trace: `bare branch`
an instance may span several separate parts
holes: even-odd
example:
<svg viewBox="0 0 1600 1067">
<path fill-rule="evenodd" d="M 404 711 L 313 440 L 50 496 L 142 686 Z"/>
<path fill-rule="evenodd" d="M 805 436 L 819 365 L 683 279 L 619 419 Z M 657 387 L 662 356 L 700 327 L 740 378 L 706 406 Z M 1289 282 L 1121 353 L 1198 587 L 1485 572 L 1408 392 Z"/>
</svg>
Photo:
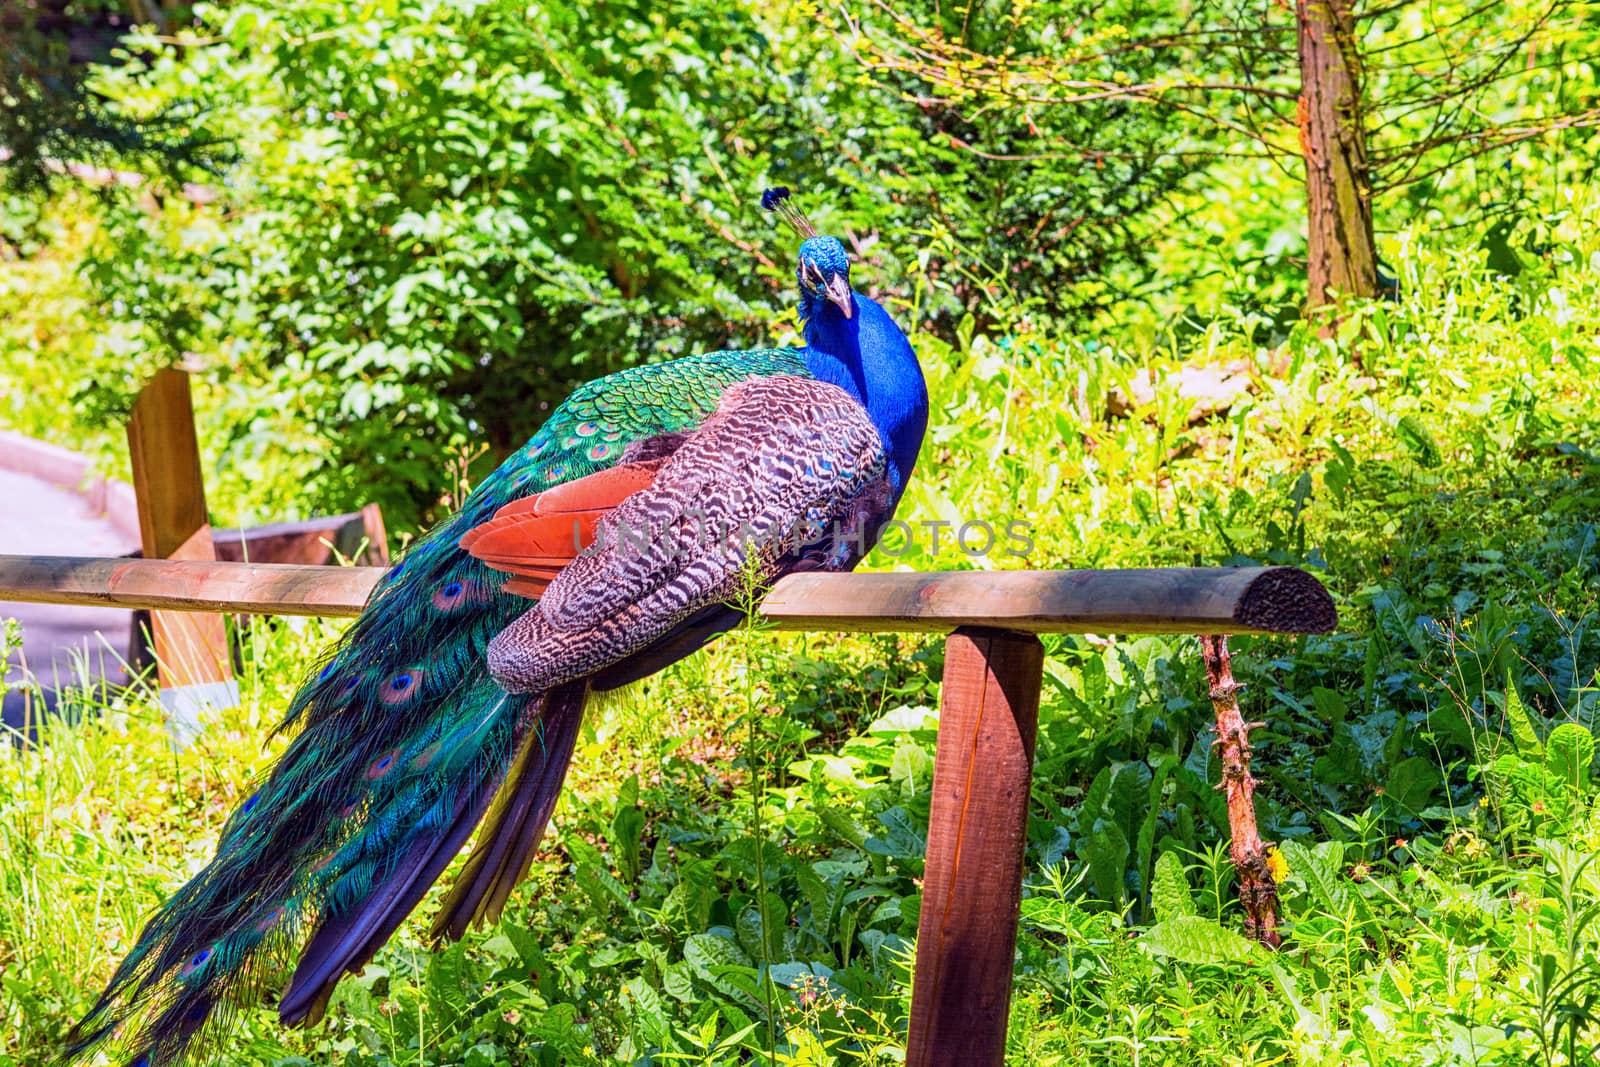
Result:
<svg viewBox="0 0 1600 1067">
<path fill-rule="evenodd" d="M 1411 143 L 1403 149 L 1404 156 L 1391 156 L 1387 158 L 1402 158 L 1414 162 L 1434 150 L 1448 146 L 1466 146 L 1466 150 L 1452 154 L 1445 162 L 1419 173 L 1414 166 L 1400 178 L 1382 181 L 1382 189 L 1393 189 L 1432 177 L 1460 163 L 1509 146 L 1563 130 L 1575 129 L 1600 128 L 1600 107 L 1530 126 L 1492 126 L 1459 134 L 1435 137 L 1431 140 Z"/>
</svg>

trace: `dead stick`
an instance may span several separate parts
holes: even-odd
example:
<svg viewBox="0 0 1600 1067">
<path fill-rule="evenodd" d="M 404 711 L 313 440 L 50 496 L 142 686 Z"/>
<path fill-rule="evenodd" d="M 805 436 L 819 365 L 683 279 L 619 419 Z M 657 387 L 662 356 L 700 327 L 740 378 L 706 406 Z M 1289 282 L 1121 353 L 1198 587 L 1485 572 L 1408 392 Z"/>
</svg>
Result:
<svg viewBox="0 0 1600 1067">
<path fill-rule="evenodd" d="M 1254 806 L 1255 781 L 1249 770 L 1251 754 L 1248 732 L 1263 723 L 1244 723 L 1237 696 L 1240 687 L 1232 676 L 1226 636 L 1201 636 L 1200 641 L 1215 715 L 1222 766 L 1222 788 L 1226 794 L 1231 838 L 1230 852 L 1239 880 L 1238 896 L 1245 913 L 1245 933 L 1251 938 L 1276 949 L 1282 942 L 1277 930 L 1278 900 L 1276 885 L 1266 860 L 1265 847 L 1259 833 Z"/>
</svg>

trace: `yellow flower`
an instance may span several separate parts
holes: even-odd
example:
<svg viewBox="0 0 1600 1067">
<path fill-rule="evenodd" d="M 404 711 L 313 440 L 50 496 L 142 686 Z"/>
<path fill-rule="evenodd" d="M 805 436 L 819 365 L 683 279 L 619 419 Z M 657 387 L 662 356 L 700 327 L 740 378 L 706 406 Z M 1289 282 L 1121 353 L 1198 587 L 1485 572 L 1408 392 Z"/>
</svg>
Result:
<svg viewBox="0 0 1600 1067">
<path fill-rule="evenodd" d="M 1265 861 L 1269 872 L 1275 883 L 1281 884 L 1286 878 L 1289 872 L 1289 864 L 1281 851 L 1274 845 L 1269 845 L 1265 852 Z"/>
</svg>

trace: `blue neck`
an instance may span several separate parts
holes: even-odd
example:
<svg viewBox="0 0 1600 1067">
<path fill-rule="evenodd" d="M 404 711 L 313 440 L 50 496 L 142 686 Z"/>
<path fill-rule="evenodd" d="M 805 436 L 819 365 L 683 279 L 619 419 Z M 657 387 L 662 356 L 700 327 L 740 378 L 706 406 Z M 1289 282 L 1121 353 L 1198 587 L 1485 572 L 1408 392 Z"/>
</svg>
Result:
<svg viewBox="0 0 1600 1067">
<path fill-rule="evenodd" d="M 847 320 L 835 305 L 825 301 L 804 323 L 806 363 L 813 376 L 849 391 L 867 410 L 889 453 L 889 478 L 897 502 L 910 477 L 924 436 L 928 414 L 928 398 L 922 372 L 907 338 L 882 307 L 868 297 L 855 294 L 855 314 Z"/>
</svg>

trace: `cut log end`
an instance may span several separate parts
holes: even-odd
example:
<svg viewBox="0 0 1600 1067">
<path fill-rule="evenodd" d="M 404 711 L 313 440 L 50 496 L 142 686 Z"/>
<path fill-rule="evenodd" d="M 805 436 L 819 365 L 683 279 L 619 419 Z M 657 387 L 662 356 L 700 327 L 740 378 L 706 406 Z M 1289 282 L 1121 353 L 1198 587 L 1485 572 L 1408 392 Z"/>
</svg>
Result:
<svg viewBox="0 0 1600 1067">
<path fill-rule="evenodd" d="M 1317 579 L 1301 569 L 1292 567 L 1274 567 L 1266 570 L 1253 580 L 1239 597 L 1234 617 L 1237 622 L 1253 629 L 1277 633 L 1330 633 L 1336 628 L 1338 617 L 1332 598 Z"/>
</svg>

